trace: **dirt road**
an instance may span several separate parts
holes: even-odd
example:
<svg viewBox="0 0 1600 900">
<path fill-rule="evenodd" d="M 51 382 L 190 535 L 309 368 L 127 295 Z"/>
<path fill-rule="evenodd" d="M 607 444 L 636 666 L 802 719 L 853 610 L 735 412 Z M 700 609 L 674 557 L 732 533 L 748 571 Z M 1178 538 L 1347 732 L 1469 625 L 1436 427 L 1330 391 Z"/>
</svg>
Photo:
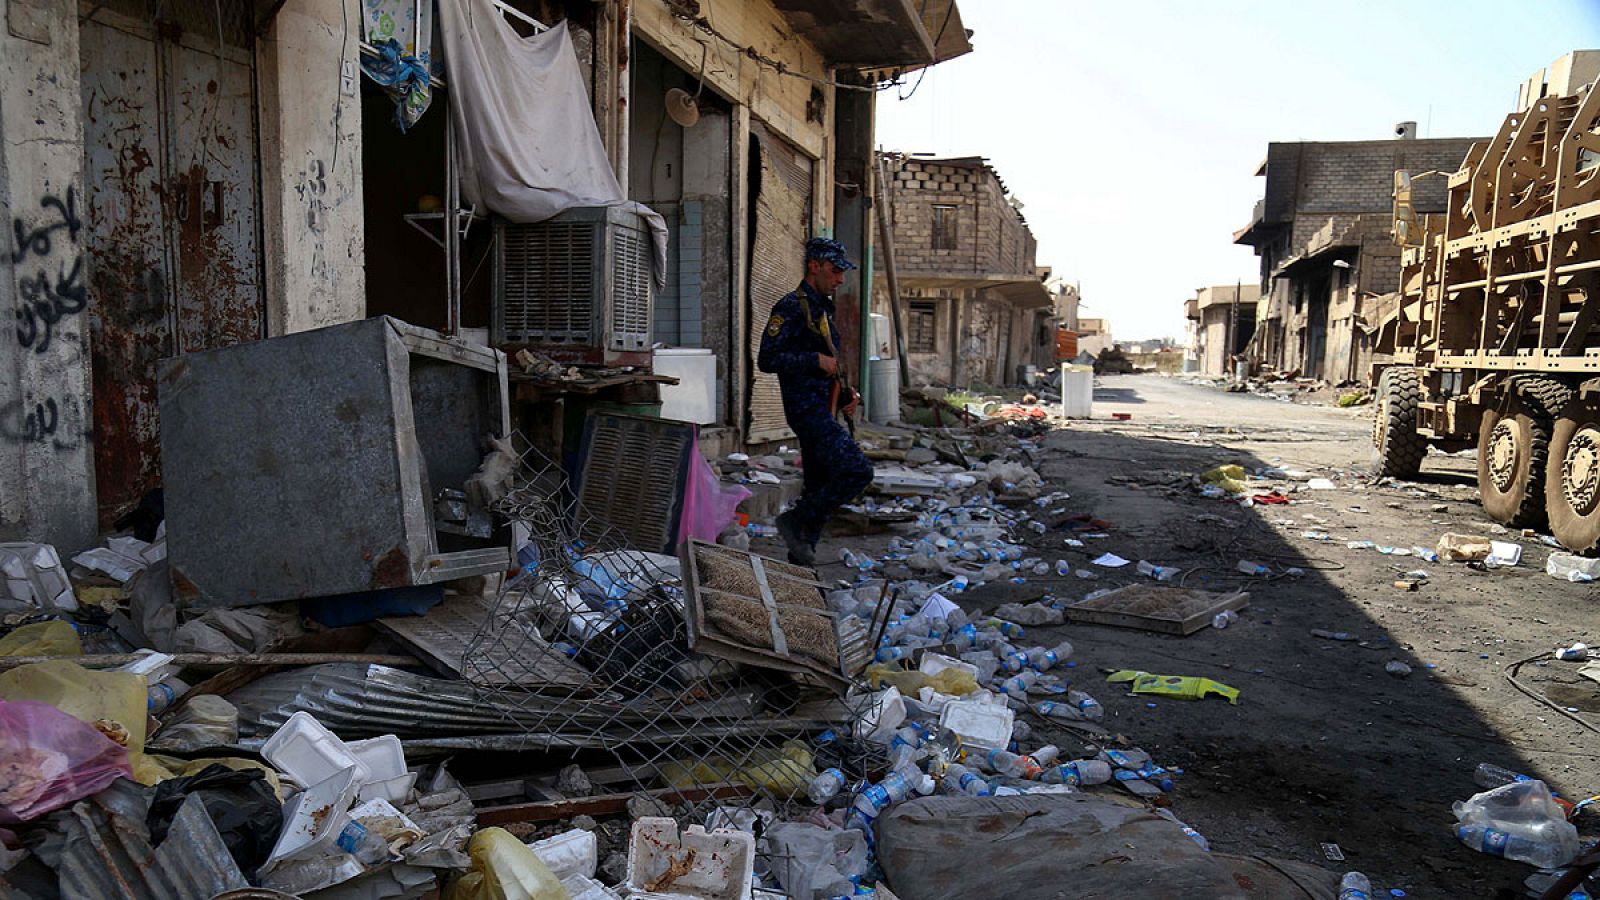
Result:
<svg viewBox="0 0 1600 900">
<path fill-rule="evenodd" d="M 1234 626 L 1181 638 L 1086 624 L 1034 630 L 1027 644 L 1069 639 L 1076 648 L 1075 686 L 1088 690 L 1108 708 L 1106 725 L 1185 773 L 1171 798 L 1173 810 L 1218 848 L 1364 870 L 1384 892 L 1396 887 L 1415 897 L 1511 896 L 1532 869 L 1472 852 L 1454 839 L 1450 804 L 1473 794 L 1472 769 L 1485 760 L 1541 777 L 1564 796 L 1578 800 L 1600 790 L 1596 734 L 1517 692 L 1503 674 L 1507 664 L 1576 640 L 1600 637 L 1590 628 L 1597 587 L 1554 580 L 1542 571 L 1549 549 L 1535 537 L 1498 534 L 1525 547 L 1520 567 L 1488 571 L 1345 547 L 1348 540 L 1370 539 L 1381 545 L 1432 547 L 1444 531 L 1488 533 L 1492 527 L 1476 504 L 1472 459 L 1431 455 L 1418 482 L 1379 484 L 1365 471 L 1369 409 L 1342 410 L 1298 405 L 1145 375 L 1101 378 L 1095 394 L 1095 420 L 1075 423 L 1049 434 L 1041 472 L 1051 488 L 1071 492 L 1069 507 L 1113 522 L 1111 533 L 1080 550 L 1064 546 L 1064 532 L 1028 537 L 1040 555 L 1090 569 L 1089 559 L 1105 551 L 1186 570 L 1185 587 L 1249 589 L 1252 602 Z M 1304 470 L 1336 482 L 1336 490 L 1295 491 L 1291 505 L 1243 507 L 1197 495 L 1186 478 L 1220 463 Z M 1215 678 L 1243 691 L 1240 702 L 1148 702 L 1104 683 L 1102 671 L 1123 668 Z M 1091 590 L 1140 580 L 1131 568 L 1101 572 L 1099 580 L 1029 578 L 1028 585 L 994 584 L 961 596 L 971 610 L 1053 591 L 1074 600 Z M 1600 722 L 1600 687 L 1576 675 L 1576 663 L 1523 666 L 1520 680 L 1585 718 Z M 1234 570 L 1240 559 L 1306 570 L 1302 577 L 1250 578 Z M 1419 591 L 1405 593 L 1392 585 L 1401 574 L 1420 567 L 1431 574 Z M 865 538 L 831 540 L 818 555 L 831 561 L 842 546 L 871 546 Z M 1329 641 L 1310 635 L 1313 628 L 1355 634 L 1361 642 Z M 1348 862 L 1326 862 L 1321 843 L 1338 843 Z M 1384 672 L 1391 659 L 1410 664 L 1413 674 L 1399 679 Z M 1326 532 L 1332 540 L 1306 539 L 1307 530 Z M 1131 413 L 1130 422 L 1109 421 L 1113 412 Z"/>
</svg>

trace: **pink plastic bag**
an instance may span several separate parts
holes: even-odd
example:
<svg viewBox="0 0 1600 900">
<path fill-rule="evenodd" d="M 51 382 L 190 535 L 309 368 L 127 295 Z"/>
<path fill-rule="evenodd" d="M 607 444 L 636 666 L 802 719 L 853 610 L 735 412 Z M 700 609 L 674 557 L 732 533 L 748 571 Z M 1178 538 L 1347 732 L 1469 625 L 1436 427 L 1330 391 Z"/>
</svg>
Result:
<svg viewBox="0 0 1600 900">
<path fill-rule="evenodd" d="M 126 749 L 101 734 L 97 729 L 43 701 L 0 701 L 0 825 L 16 824 L 63 807 L 103 789 L 120 777 L 133 777 Z"/>
<path fill-rule="evenodd" d="M 679 533 L 679 542 L 694 539 L 713 543 L 733 519 L 738 506 L 752 494 L 744 485 L 724 485 L 697 447 L 692 454 L 686 484 Z"/>
</svg>

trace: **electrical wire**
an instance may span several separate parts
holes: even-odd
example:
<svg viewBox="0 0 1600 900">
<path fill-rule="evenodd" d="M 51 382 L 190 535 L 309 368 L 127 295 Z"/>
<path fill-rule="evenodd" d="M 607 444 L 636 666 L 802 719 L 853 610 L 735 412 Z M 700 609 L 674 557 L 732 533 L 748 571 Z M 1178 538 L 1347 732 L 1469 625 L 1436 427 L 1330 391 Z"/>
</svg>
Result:
<svg viewBox="0 0 1600 900">
<path fill-rule="evenodd" d="M 1568 711 L 1546 697 L 1525 686 L 1516 679 L 1516 672 L 1525 664 L 1547 658 L 1554 658 L 1554 654 L 1548 651 L 1544 651 L 1509 664 L 1504 668 L 1503 673 L 1509 683 L 1517 690 L 1530 698 L 1578 724 L 1587 730 L 1600 734 L 1600 727 Z"/>
</svg>

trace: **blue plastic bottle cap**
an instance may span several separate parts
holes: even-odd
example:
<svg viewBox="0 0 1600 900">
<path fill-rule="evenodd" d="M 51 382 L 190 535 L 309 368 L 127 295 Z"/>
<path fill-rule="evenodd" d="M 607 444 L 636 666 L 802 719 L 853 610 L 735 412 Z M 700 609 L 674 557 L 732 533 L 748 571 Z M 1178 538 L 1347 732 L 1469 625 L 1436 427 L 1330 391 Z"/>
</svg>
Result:
<svg viewBox="0 0 1600 900">
<path fill-rule="evenodd" d="M 1153 709 L 1157 708 L 1157 704 L 1153 702 L 1146 703 L 1147 708 Z"/>
<path fill-rule="evenodd" d="M 1407 896 L 1406 892 L 1398 888 L 1394 888 L 1389 891 L 1390 896 L 1397 898 L 1402 898 Z"/>
</svg>

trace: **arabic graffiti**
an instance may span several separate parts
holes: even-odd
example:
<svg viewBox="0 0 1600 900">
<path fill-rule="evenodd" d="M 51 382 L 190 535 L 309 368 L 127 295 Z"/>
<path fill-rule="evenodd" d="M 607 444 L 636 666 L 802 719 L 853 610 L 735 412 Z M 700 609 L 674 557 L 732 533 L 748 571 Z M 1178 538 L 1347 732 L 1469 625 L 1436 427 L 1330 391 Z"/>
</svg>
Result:
<svg viewBox="0 0 1600 900">
<path fill-rule="evenodd" d="M 77 244 L 83 224 L 78 214 L 75 188 L 69 187 L 64 198 L 49 193 L 40 198 L 39 207 L 45 213 L 38 222 L 30 223 L 18 216 L 12 223 L 14 246 L 10 253 L 12 264 L 21 267 L 33 259 L 38 267 L 18 274 L 18 305 L 14 311 L 18 341 L 24 347 L 42 354 L 49 349 L 60 321 L 85 311 L 87 304 L 87 291 L 84 283 L 83 258 Z"/>
</svg>

